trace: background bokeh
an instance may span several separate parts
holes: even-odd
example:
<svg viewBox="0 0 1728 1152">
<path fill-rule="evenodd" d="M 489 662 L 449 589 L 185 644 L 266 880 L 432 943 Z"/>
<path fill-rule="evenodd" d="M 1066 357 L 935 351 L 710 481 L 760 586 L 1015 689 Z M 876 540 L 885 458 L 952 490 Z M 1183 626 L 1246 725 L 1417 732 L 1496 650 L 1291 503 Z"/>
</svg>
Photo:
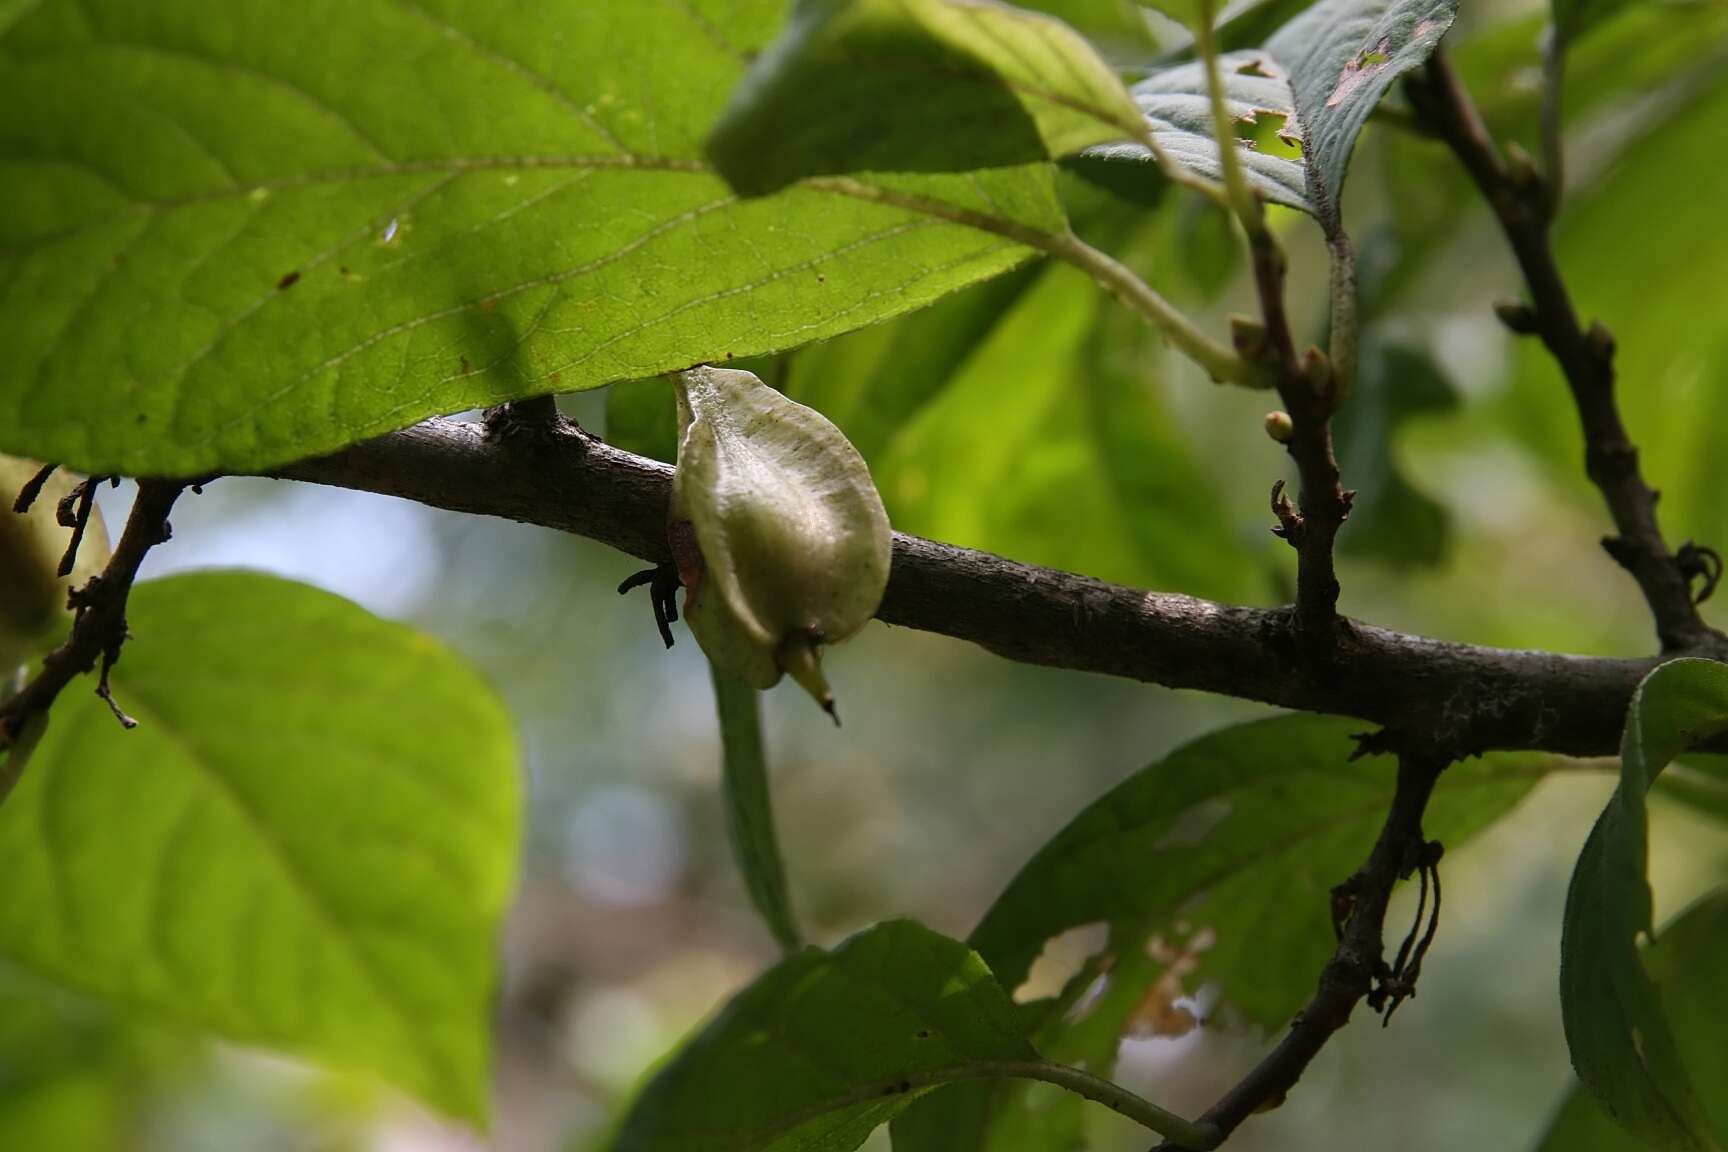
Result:
<svg viewBox="0 0 1728 1152">
<path fill-rule="evenodd" d="M 439 636 L 485 671 L 518 717 L 529 787 L 528 825 L 498 1013 L 495 1131 L 484 1137 L 444 1124 L 385 1090 L 168 1030 L 6 973 L 0 976 L 0 1149 L 108 1148 L 117 1130 L 138 1150 L 576 1151 L 603 1147 L 608 1125 L 647 1069 L 775 954 L 731 866 L 718 801 L 719 752 L 706 668 L 688 633 L 663 652 L 644 600 L 614 594 L 636 562 L 588 541 L 358 493 L 230 478 L 183 502 L 148 574 L 221 565 L 262 568 L 306 580 Z M 1208 385 L 1075 274 L 1034 268 L 917 316 L 761 367 L 785 390 L 828 411 L 867 452 L 897 527 L 1134 584 L 1270 605 L 1285 597 L 1293 555 L 1267 532 L 1266 491 L 1289 465 L 1260 428 L 1266 397 Z M 1492 224 L 1439 147 L 1397 125 L 1395 110 L 1363 137 L 1346 212 L 1362 255 L 1367 316 L 1363 376 L 1341 435 L 1346 483 L 1363 491 L 1342 564 L 1345 611 L 1379 623 L 1465 641 L 1600 653 L 1648 652 L 1652 632 L 1634 587 L 1596 545 L 1608 523 L 1580 468 L 1582 453 L 1562 382 L 1534 344 L 1518 345 L 1494 322 L 1490 302 L 1517 292 L 1516 274 Z M 1101 792 L 1187 738 L 1266 711 L 1240 702 L 1010 664 L 963 643 L 876 624 L 828 660 L 847 723 L 840 731 L 792 688 L 765 697 L 775 796 L 796 907 L 820 943 L 896 914 L 963 936 L 1027 855 Z M 1728 6 L 1636 5 L 1578 50 L 1568 85 L 1571 187 L 1558 250 L 1579 304 L 1620 338 L 1623 406 L 1673 539 L 1728 544 L 1720 440 L 1728 418 L 1728 234 L 1718 224 L 1728 179 L 1714 130 L 1728 113 Z M 1446 861 L 1445 919 L 1418 996 L 1384 1031 L 1367 1014 L 1328 1048 L 1283 1109 L 1249 1124 L 1232 1148 L 1528 1149 L 1570 1083 L 1555 983 L 1561 904 L 1571 863 L 1612 782 L 1598 764 L 1545 781 L 1508 819 Z M 1163 189 L 1133 189 L 1150 207 L 1071 178 L 1077 218 L 1215 330 L 1250 301 L 1229 232 L 1199 206 Z M 1526 4 L 1467 4 L 1452 47 L 1498 132 L 1533 143 L 1541 11 Z M 1127 1040 L 1119 1078 L 1172 1109 L 1196 1113 L 1264 1051 L 1265 1037 L 1218 1020 L 1185 1038 Z M 1652 836 L 1659 920 L 1675 913 L 1728 865 L 1723 827 L 1659 797 Z M 645 381 L 565 401 L 584 426 L 624 445 L 664 453 L 665 386 Z M 1308 221 L 1279 215 L 1293 254 L 1292 305 L 1312 332 L 1322 322 L 1324 261 Z M 1099 1110 L 1094 1148 L 1138 1149 L 1145 1138 Z M 110 525 L 123 521 L 126 489 L 103 494 Z"/>
</svg>

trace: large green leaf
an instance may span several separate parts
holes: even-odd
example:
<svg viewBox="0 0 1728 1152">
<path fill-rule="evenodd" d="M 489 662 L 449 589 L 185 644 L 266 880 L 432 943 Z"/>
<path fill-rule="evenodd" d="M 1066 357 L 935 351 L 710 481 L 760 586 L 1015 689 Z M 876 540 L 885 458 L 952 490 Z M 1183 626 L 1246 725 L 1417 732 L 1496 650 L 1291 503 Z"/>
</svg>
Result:
<svg viewBox="0 0 1728 1152">
<path fill-rule="evenodd" d="M 1111 580 L 1239 600 L 1259 592 L 1258 574 L 1227 518 L 1207 511 L 1217 506 L 1186 439 L 1167 412 L 1154 382 L 1161 367 L 1157 337 L 1127 311 L 1111 307 L 1084 275 L 1063 265 L 1050 265 L 974 348 L 939 393 L 920 405 L 871 463 L 892 520 L 897 528 Z M 885 378 L 872 387 L 895 388 Z"/>
<path fill-rule="evenodd" d="M 863 171 L 959 172 L 1050 159 L 1138 131 L 1138 116 L 1122 84 L 1082 37 L 1057 19 L 1002 4 L 977 0 L 800 0 L 783 35 L 764 52 L 743 80 L 709 139 L 708 151 L 719 171 L 745 196 L 773 192 L 805 177 Z"/>
<path fill-rule="evenodd" d="M 1652 671 L 1633 695 L 1622 743 L 1620 783 L 1581 851 L 1568 892 L 1563 929 L 1561 979 L 1562 1013 L 1574 1069 L 1601 1106 L 1621 1126 L 1658 1148 L 1711 1149 L 1717 1147 L 1678 1050 L 1658 986 L 1638 955 L 1638 939 L 1654 935 L 1652 895 L 1646 873 L 1648 847 L 1646 792 L 1669 762 L 1688 747 L 1728 728 L 1728 665 L 1685 658 Z"/>
<path fill-rule="evenodd" d="M 741 203 L 701 160 L 701 140 L 751 54 L 773 36 L 780 0 L 642 5 L 635 0 L 528 0 L 507 8 L 464 0 L 312 0 L 304 4 L 235 4 L 212 0 L 41 0 L 0 30 L 0 448 L 100 471 L 181 474 L 266 467 L 408 424 L 424 416 L 547 391 L 567 391 L 800 344 L 919 307 L 1023 259 L 1026 247 L 945 216 L 1049 230 L 1063 227 L 1047 165 L 801 188 L 764 202 Z M 882 188 L 919 198 L 917 210 L 881 201 Z"/>
<path fill-rule="evenodd" d="M 1006 986 L 1018 985 L 1047 941 L 1071 928 L 1100 921 L 1116 926 L 1124 948 L 1161 933 L 1172 947 L 1201 938 L 1193 980 L 1218 980 L 1225 999 L 1268 1028 L 1284 1023 L 1306 997 L 1334 942 L 1326 912 L 1328 891 L 1358 867 L 1376 836 L 1392 793 L 1394 772 L 1388 757 L 1351 758 L 1359 722 L 1301 714 L 1251 723 L 1203 737 L 1134 775 L 1081 813 L 1034 856 L 987 912 L 970 939 Z M 1428 835 L 1454 847 L 1505 813 L 1539 778 L 1546 762 L 1524 757 L 1492 756 L 1455 765 L 1442 781 L 1424 824 Z"/>
<path fill-rule="evenodd" d="M 801 937 L 791 906 L 775 826 L 761 727 L 759 691 L 711 666 L 723 752 L 723 796 L 730 842 L 751 899 L 775 939 L 787 950 L 799 948 Z"/>
<path fill-rule="evenodd" d="M 937 1081 L 963 1075 L 968 1065 L 1036 1060 L 1010 999 L 979 958 L 962 944 L 901 920 L 876 926 L 830 951 L 809 948 L 787 958 L 734 998 L 645 1089 L 623 1123 L 615 1152 L 755 1152 L 848 1152 Z"/>
<path fill-rule="evenodd" d="M 1728 955 L 1728 889 L 1720 889 L 1692 906 L 1663 929 L 1659 939 L 1641 955 L 1652 978 L 1661 986 L 1684 990 L 1684 1011 L 1675 1014 L 1673 1028 L 1679 1051 L 1700 1092 L 1701 1101 L 1712 1120 L 1716 1145 L 1728 1148 L 1728 1045 L 1722 1041 L 1728 1033 L 1728 984 L 1721 979 L 1724 955 Z M 1542 1152 L 1619 1152 L 1626 1147 L 1626 1136 L 1581 1085 L 1571 1090 L 1540 1145 Z"/>
<path fill-rule="evenodd" d="M 1083 1011 L 1060 1012 L 1036 1036 L 1041 1052 L 1107 1073 L 1120 1040 L 1160 979 L 1167 994 L 1217 981 L 1224 999 L 1267 1030 L 1284 1025 L 1313 992 L 1315 977 L 1336 943 L 1328 916 L 1330 889 L 1353 873 L 1373 843 L 1391 798 L 1395 768 L 1385 756 L 1350 760 L 1361 724 L 1328 716 L 1291 715 L 1226 729 L 1195 741 L 1136 774 L 1083 811 L 1037 853 L 993 904 L 969 939 L 1007 988 L 1019 985 L 1050 938 L 1097 921 L 1111 926 L 1102 967 L 1107 974 Z M 897 1152 L 977 1152 L 1018 1148 L 1016 1132 L 1051 1105 L 1014 1086 L 997 1086 L 987 1101 L 980 1086 L 955 1086 L 928 1097 L 896 1128 Z M 1425 818 L 1425 832 L 1453 849 L 1509 810 L 1537 781 L 1549 762 L 1528 757 L 1492 756 L 1449 768 Z"/>
<path fill-rule="evenodd" d="M 520 799 L 511 723 L 486 683 L 434 642 L 326 593 L 262 575 L 211 572 L 142 584 L 130 599 L 131 640 L 113 674 L 114 694 L 141 724 L 125 732 L 84 683 L 75 684 L 58 703 L 24 779 L 0 814 L 0 862 L 7 893 L 0 905 L 0 955 L 70 986 L 240 1041 L 275 1046 L 327 1063 L 383 1075 L 451 1114 L 479 1120 L 486 1112 L 498 927 L 514 878 Z"/>
<path fill-rule="evenodd" d="M 1328 235 L 1341 229 L 1341 198 L 1344 179 L 1355 140 L 1374 109 L 1398 77 L 1425 62 L 1457 16 L 1457 0 L 1320 0 L 1278 31 L 1264 47 L 1289 76 L 1302 135 L 1308 194 Z"/>
</svg>

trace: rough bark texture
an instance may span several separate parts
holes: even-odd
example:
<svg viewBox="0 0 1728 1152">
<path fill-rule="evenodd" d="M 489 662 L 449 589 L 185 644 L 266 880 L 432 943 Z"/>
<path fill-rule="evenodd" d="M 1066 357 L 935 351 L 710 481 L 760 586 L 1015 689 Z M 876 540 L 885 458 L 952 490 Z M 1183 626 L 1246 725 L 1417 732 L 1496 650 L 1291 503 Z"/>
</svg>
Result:
<svg viewBox="0 0 1728 1152">
<path fill-rule="evenodd" d="M 1142 591 L 897 533 L 891 579 L 879 617 L 888 623 L 961 638 L 1017 661 L 1115 675 L 1176 688 L 1200 689 L 1292 708 L 1358 717 L 1447 756 L 1518 747 L 1585 756 L 1614 754 L 1630 693 L 1655 658 L 1597 658 L 1456 644 L 1345 621 L 1335 645 L 1318 654 L 1297 640 L 1289 610 L 1229 606 L 1181 595 Z M 669 559 L 664 529 L 672 468 L 601 443 L 569 427 L 533 436 L 490 436 L 477 424 L 437 419 L 279 472 L 282 477 L 388 494 L 447 509 L 501 517 L 583 535 L 656 564 Z"/>
</svg>

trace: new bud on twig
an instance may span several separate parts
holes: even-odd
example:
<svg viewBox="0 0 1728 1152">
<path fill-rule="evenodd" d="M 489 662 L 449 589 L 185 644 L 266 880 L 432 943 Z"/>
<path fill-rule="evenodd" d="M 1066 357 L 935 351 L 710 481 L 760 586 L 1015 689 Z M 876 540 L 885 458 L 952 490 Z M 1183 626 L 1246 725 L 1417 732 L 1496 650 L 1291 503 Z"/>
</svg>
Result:
<svg viewBox="0 0 1728 1152">
<path fill-rule="evenodd" d="M 673 550 L 686 591 L 684 617 L 710 661 L 760 690 L 773 686 L 786 672 L 834 716 L 834 699 L 820 669 L 820 646 L 849 638 L 875 614 L 886 588 L 893 538 L 883 506 L 865 463 L 841 432 L 822 415 L 779 394 L 748 372 L 702 367 L 680 373 L 676 381 L 680 438 L 671 507 L 672 533 L 686 544 Z"/>
<path fill-rule="evenodd" d="M 1534 309 L 1522 301 L 1507 298 L 1494 301 L 1493 308 L 1495 314 L 1508 330 L 1519 335 L 1533 335 L 1539 331 L 1539 319 Z"/>
<path fill-rule="evenodd" d="M 1264 418 L 1265 429 L 1270 438 L 1279 443 L 1289 443 L 1295 433 L 1292 419 L 1286 411 L 1276 410 L 1266 414 Z"/>
</svg>

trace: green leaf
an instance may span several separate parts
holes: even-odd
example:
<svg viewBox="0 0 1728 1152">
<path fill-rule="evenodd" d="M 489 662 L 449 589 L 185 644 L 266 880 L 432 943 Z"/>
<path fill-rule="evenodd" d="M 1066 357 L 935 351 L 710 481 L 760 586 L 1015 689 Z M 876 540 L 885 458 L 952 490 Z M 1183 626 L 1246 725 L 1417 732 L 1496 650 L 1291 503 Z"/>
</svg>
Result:
<svg viewBox="0 0 1728 1152">
<path fill-rule="evenodd" d="M 1629 6 L 1630 0 L 1551 0 L 1552 19 L 1555 32 L 1562 42 L 1572 42 Z"/>
<path fill-rule="evenodd" d="M 1157 70 L 1132 87 L 1132 94 L 1160 148 L 1174 161 L 1215 181 L 1222 178 L 1204 65 L 1199 61 Z M 1257 125 L 1263 120 L 1285 124 L 1293 134 L 1294 104 L 1289 82 L 1262 50 L 1224 53 L 1218 60 L 1229 114 L 1238 125 Z M 1304 164 L 1296 159 L 1244 146 L 1239 153 L 1247 182 L 1269 200 L 1318 215 L 1307 188 Z M 1153 164 L 1153 154 L 1143 143 L 1117 142 L 1090 149 L 1087 157 L 1124 163 Z"/>
<path fill-rule="evenodd" d="M 1656 942 L 1642 952 L 1643 963 L 1657 986 L 1684 991 L 1684 1011 L 1675 1014 L 1673 1023 L 1676 1045 L 1709 1113 L 1717 1146 L 1728 1146 L 1728 1047 L 1722 1040 L 1728 1029 L 1728 985 L 1721 978 L 1723 956 L 1728 954 L 1728 889 L 1720 889 L 1694 904 L 1664 928 Z M 1541 1152 L 1619 1152 L 1626 1147 L 1625 1135 L 1581 1085 L 1571 1090 L 1540 1145 Z"/>
<path fill-rule="evenodd" d="M 215 470 L 258 470 L 407 425 L 424 416 L 792 347 L 911 310 L 1023 260 L 1029 249 L 988 229 L 1058 231 L 1064 226 L 1047 164 L 949 176 L 883 178 L 793 189 L 771 201 L 741 203 L 701 159 L 701 141 L 750 55 L 772 37 L 781 0 L 644 5 L 634 0 L 527 0 L 508 9 L 443 0 L 337 0 L 241 6 L 210 0 L 41 0 L 0 29 L 0 448 L 97 472 L 188 475 Z"/>
<path fill-rule="evenodd" d="M 497 980 L 497 929 L 512 887 L 521 806 L 511 723 L 486 683 L 433 641 L 324 592 L 252 573 L 205 573 L 142 584 L 132 594 L 128 619 L 135 636 L 113 673 L 114 693 L 141 725 L 125 732 L 83 682 L 61 697 L 25 778 L 0 814 L 0 860 L 8 897 L 0 903 L 0 954 L 45 977 L 155 1015 L 392 1080 L 450 1114 L 477 1121 L 486 1115 L 491 1015 Z"/>
<path fill-rule="evenodd" d="M 800 0 L 783 35 L 765 51 L 742 82 L 709 139 L 708 154 L 732 186 L 747 197 L 772 192 L 809 176 L 866 171 L 959 172 L 1039 161 L 1074 153 L 1089 145 L 1139 133 L 1139 116 L 1119 80 L 1082 37 L 1056 19 L 1000 4 L 968 0 Z"/>
<path fill-rule="evenodd" d="M 1081 813 L 1025 866 L 982 919 L 970 940 L 1008 988 L 1019 985 L 1048 940 L 1072 928 L 1100 921 L 1112 925 L 1125 948 L 1160 935 L 1171 949 L 1194 948 L 1193 982 L 1218 980 L 1225 998 L 1267 1028 L 1281 1025 L 1304 1002 L 1334 942 L 1327 914 L 1329 890 L 1357 869 L 1378 832 L 1395 783 L 1389 757 L 1351 759 L 1360 722 L 1301 714 L 1238 726 L 1201 738 L 1134 775 Z M 1453 766 L 1443 779 L 1425 822 L 1426 833 L 1453 848 L 1504 814 L 1540 777 L 1546 761 L 1498 755 Z"/>
<path fill-rule="evenodd" d="M 751 899 L 775 939 L 789 952 L 798 949 L 802 941 L 790 903 L 775 827 L 761 729 L 759 693 L 742 682 L 711 667 L 723 748 L 723 795 L 730 843 Z"/>
<path fill-rule="evenodd" d="M 913 923 L 900 920 L 876 926 L 829 951 L 810 948 L 788 957 L 733 999 L 647 1086 L 625 1120 L 614 1152 L 743 1152 L 771 1148 L 776 1152 L 847 1152 L 941 1078 L 960 1075 L 972 1064 L 1036 1060 L 1036 1053 L 1024 1036 L 1015 1007 L 980 959 L 963 945 Z"/>
<path fill-rule="evenodd" d="M 1661 666 L 1644 679 L 1632 698 L 1622 743 L 1620 784 L 1592 831 L 1577 862 L 1567 896 L 1562 941 L 1561 991 L 1563 1020 L 1574 1069 L 1601 1106 L 1621 1127 L 1659 1148 L 1710 1149 L 1717 1147 L 1682 1060 L 1658 988 L 1638 955 L 1638 938 L 1654 936 L 1652 895 L 1646 875 L 1647 837 L 1646 792 L 1675 755 L 1728 727 L 1728 664 L 1685 658 Z"/>
<path fill-rule="evenodd" d="M 1332 717 L 1294 714 L 1226 729 L 1194 741 L 1138 773 L 1084 810 L 1035 855 L 987 912 L 969 940 L 1008 989 L 1021 984 L 1049 940 L 1071 929 L 1102 921 L 1111 931 L 1094 975 L 1105 973 L 1083 1011 L 1057 1011 L 1035 1039 L 1047 1056 L 1108 1073 L 1120 1041 L 1151 994 L 1170 997 L 1215 981 L 1228 1001 L 1261 1027 L 1279 1029 L 1313 992 L 1315 976 L 1336 944 L 1328 914 L 1331 887 L 1354 873 L 1374 841 L 1392 796 L 1395 767 L 1387 756 L 1351 760 L 1360 723 Z M 978 1086 L 947 1087 L 922 1102 L 897 1129 L 897 1152 L 1002 1152 L 1020 1147 L 1015 1136 L 1037 1102 L 1017 1086 L 1003 1085 L 985 1102 Z M 1453 849 L 1509 811 L 1541 777 L 1548 761 L 1496 754 L 1449 768 L 1430 805 L 1424 831 Z"/>
<path fill-rule="evenodd" d="M 1265 51 L 1288 75 L 1302 132 L 1307 194 L 1316 215 L 1329 237 L 1342 229 L 1340 206 L 1344 179 L 1355 140 L 1373 110 L 1397 78 L 1425 62 L 1456 17 L 1457 0 L 1320 0 L 1278 31 L 1265 45 Z"/>
<path fill-rule="evenodd" d="M 1016 7 L 1043 12 L 1062 20 L 1106 49 L 1139 54 L 1155 47 L 1145 15 L 1136 0 L 1020 0 Z"/>
<path fill-rule="evenodd" d="M 1260 590 L 1257 570 L 1246 558 L 1246 548 L 1218 507 L 1186 437 L 1170 415 L 1154 383 L 1163 363 L 1157 335 L 1125 310 L 1113 307 L 1081 272 L 1053 263 L 1010 307 L 937 394 L 925 402 L 871 461 L 892 521 L 899 529 L 1120 582 L 1232 599 L 1250 598 Z"/>
</svg>

